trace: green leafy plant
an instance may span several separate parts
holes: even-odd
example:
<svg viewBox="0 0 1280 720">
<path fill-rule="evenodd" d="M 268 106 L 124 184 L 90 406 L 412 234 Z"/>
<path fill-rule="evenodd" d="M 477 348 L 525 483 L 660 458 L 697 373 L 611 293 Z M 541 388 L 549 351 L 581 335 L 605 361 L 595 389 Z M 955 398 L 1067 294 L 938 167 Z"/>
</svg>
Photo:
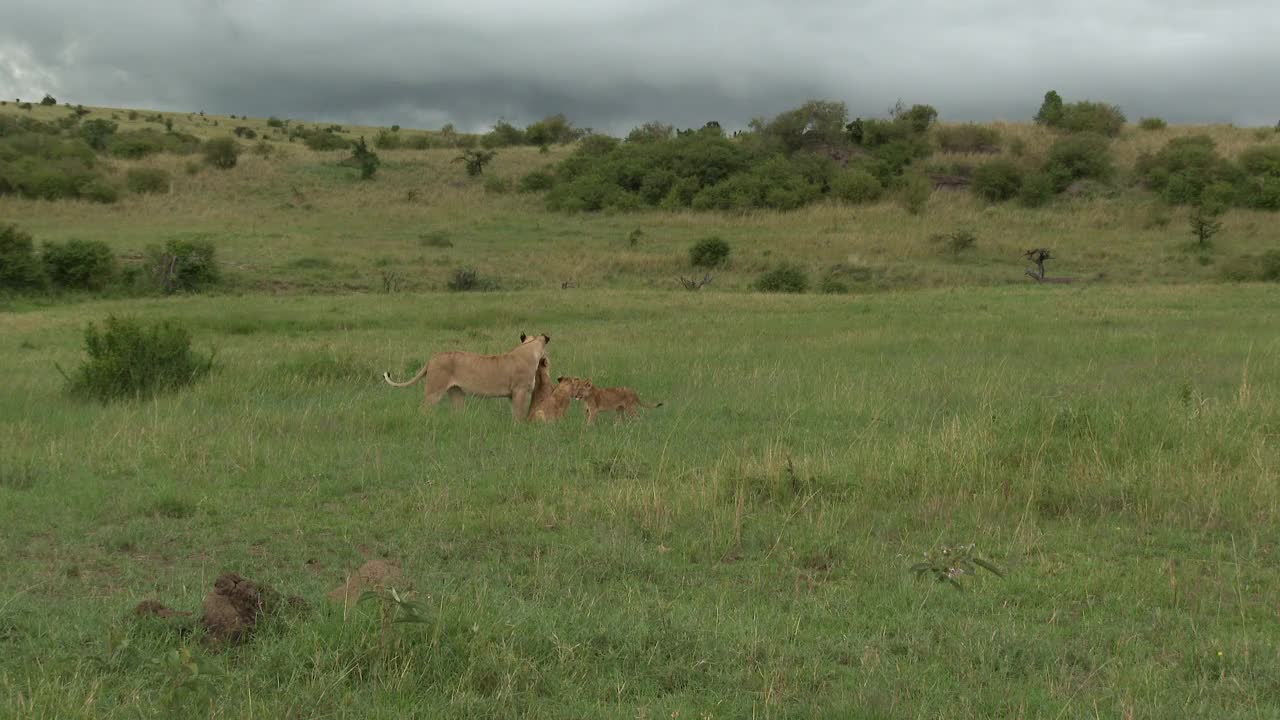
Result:
<svg viewBox="0 0 1280 720">
<path fill-rule="evenodd" d="M 42 260 L 46 276 L 55 287 L 66 289 L 91 290 L 102 290 L 111 282 L 116 272 L 116 259 L 109 246 L 104 242 L 73 239 L 62 243 L 46 242 L 42 249 Z"/>
<path fill-rule="evenodd" d="M 178 292 L 196 292 L 218 283 L 222 277 L 216 259 L 215 247 L 211 241 L 205 240 L 169 239 L 163 246 L 150 246 L 146 252 L 147 271 L 158 289 L 167 294 Z"/>
<path fill-rule="evenodd" d="M 703 267 L 712 268 L 723 264 L 727 259 L 731 250 L 729 244 L 718 236 L 712 236 L 698 241 L 690 248 L 689 253 L 690 264 L 695 267 Z"/>
<path fill-rule="evenodd" d="M 373 178 L 380 164 L 380 160 L 376 153 L 367 148 L 363 135 L 354 143 L 350 160 L 360 169 L 361 179 L 368 180 Z"/>
<path fill-rule="evenodd" d="M 982 568 L 1000 577 L 1004 577 L 1002 571 L 992 563 L 977 555 L 975 551 L 975 544 L 971 544 L 951 547 L 944 546 L 935 551 L 926 552 L 924 561 L 914 564 L 910 569 L 918 578 L 931 577 L 937 582 L 949 584 L 958 590 L 964 589 L 959 579 L 966 575 L 975 575 L 977 568 Z"/>
<path fill-rule="evenodd" d="M 1189 224 L 1192 235 L 1196 238 L 1198 249 L 1203 250 L 1207 249 L 1212 238 L 1219 233 L 1222 228 L 1220 217 L 1223 211 L 1221 206 L 1212 202 L 1203 202 L 1193 206 L 1189 218 Z"/>
<path fill-rule="evenodd" d="M 234 138 L 222 137 L 206 141 L 203 148 L 203 152 L 206 163 L 214 167 L 225 170 L 236 167 L 241 150 L 241 146 Z"/>
<path fill-rule="evenodd" d="M 492 161 L 496 154 L 496 151 L 490 150 L 484 150 L 468 149 L 461 155 L 454 159 L 454 162 L 464 162 L 467 174 L 473 177 L 479 176 L 483 173 L 484 167 Z"/>
<path fill-rule="evenodd" d="M 803 268 L 796 264 L 784 262 L 775 268 L 764 273 L 756 280 L 756 289 L 762 292 L 805 293 L 809 286 L 809 278 L 807 273 Z"/>
<path fill-rule="evenodd" d="M 37 257 L 32 236 L 14 224 L 0 225 L 0 290 L 11 290 L 26 291 L 42 289 L 46 283 L 40 258 Z"/>
<path fill-rule="evenodd" d="M 101 331 L 91 322 L 85 330 L 85 348 L 88 358 L 68 380 L 68 389 L 72 394 L 86 396 L 103 402 L 124 398 L 150 397 L 158 392 L 182 387 L 200 379 L 212 368 L 213 356 L 202 357 L 192 352 L 189 333 L 183 328 L 168 322 L 145 326 L 135 320 L 109 316 Z"/>
<path fill-rule="evenodd" d="M 991 202 L 1001 202 L 1017 196 L 1022 187 L 1023 179 L 1021 170 L 1016 164 L 1008 160 L 996 159 L 982 165 L 974 170 L 971 187 L 974 193 Z"/>
<path fill-rule="evenodd" d="M 393 587 L 364 591 L 357 600 L 357 604 L 371 603 L 376 605 L 379 619 L 379 644 L 384 653 L 389 649 L 393 627 L 399 624 L 428 623 L 429 619 L 424 616 L 421 603 L 412 599 L 413 593 L 400 591 Z"/>
<path fill-rule="evenodd" d="M 136 194 L 157 194 L 169 192 L 171 177 L 167 171 L 159 168 L 133 168 L 127 171 L 125 185 L 132 192 Z"/>
</svg>

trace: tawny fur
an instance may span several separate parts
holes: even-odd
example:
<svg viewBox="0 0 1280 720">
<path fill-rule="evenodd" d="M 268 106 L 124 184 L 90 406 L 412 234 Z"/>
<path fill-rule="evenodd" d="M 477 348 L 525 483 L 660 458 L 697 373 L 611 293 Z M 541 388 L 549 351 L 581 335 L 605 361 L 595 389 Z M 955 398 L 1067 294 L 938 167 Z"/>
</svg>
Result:
<svg viewBox="0 0 1280 720">
<path fill-rule="evenodd" d="M 559 383 L 572 385 L 571 393 L 574 398 L 582 401 L 586 407 L 588 424 L 593 423 L 600 412 L 615 412 L 617 418 L 638 416 L 638 408 L 650 409 L 661 407 L 664 403 L 648 404 L 641 401 L 633 389 L 623 386 L 608 388 L 596 388 L 589 380 L 573 377 L 561 377 Z"/>
<path fill-rule="evenodd" d="M 460 410 L 467 394 L 482 397 L 505 397 L 511 399 L 513 419 L 518 422 L 526 418 L 531 397 L 535 388 L 538 366 L 546 356 L 546 345 L 551 339 L 546 334 L 530 337 L 522 335 L 520 345 L 504 354 L 488 355 L 459 351 L 447 351 L 434 354 L 416 375 L 404 382 L 395 382 L 388 373 L 384 373 L 384 381 L 396 387 L 407 387 L 426 377 L 423 408 L 436 405 L 446 393 L 450 396 L 453 407 Z"/>
</svg>

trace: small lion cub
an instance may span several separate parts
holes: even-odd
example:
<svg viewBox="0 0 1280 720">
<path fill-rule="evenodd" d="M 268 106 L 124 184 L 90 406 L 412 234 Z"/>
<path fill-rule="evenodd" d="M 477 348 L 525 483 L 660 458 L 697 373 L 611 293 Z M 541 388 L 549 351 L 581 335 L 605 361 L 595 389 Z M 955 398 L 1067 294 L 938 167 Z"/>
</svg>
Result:
<svg viewBox="0 0 1280 720">
<path fill-rule="evenodd" d="M 572 397 L 583 402 L 587 410 L 587 423 L 592 424 L 600 412 L 615 412 L 617 420 L 627 416 L 633 417 L 638 415 L 638 408 L 651 409 L 661 407 L 664 403 L 649 404 L 643 403 L 633 389 L 624 386 L 608 388 L 596 388 L 590 380 L 562 375 L 558 380 L 563 385 L 570 384 Z"/>
<path fill-rule="evenodd" d="M 548 370 L 549 364 L 545 356 L 539 363 L 536 377 L 534 395 L 529 410 L 528 419 L 546 422 L 554 421 L 563 417 L 571 401 L 571 385 L 562 382 L 552 386 Z"/>
</svg>

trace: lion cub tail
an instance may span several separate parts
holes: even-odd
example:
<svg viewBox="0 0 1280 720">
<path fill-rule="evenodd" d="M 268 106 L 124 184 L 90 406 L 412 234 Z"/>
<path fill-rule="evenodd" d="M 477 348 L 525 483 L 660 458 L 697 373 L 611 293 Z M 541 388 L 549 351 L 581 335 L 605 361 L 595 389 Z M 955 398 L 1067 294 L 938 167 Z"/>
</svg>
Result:
<svg viewBox="0 0 1280 720">
<path fill-rule="evenodd" d="M 412 385 L 426 376 L 429 363 L 424 365 L 418 373 L 408 380 L 404 382 L 397 382 L 393 380 L 388 372 L 383 372 L 383 379 L 389 384 L 395 387 L 407 387 Z"/>
</svg>

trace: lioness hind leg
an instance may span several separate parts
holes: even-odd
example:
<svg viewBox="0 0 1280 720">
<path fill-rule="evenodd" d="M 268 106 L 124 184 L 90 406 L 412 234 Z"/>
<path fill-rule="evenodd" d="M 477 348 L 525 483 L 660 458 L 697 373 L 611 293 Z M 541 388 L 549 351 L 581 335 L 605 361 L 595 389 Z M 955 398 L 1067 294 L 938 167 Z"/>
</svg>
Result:
<svg viewBox="0 0 1280 720">
<path fill-rule="evenodd" d="M 451 401 L 451 408 L 456 411 L 461 411 L 465 405 L 465 392 L 458 386 L 449 387 L 448 394 Z"/>
<path fill-rule="evenodd" d="M 446 392 L 450 391 L 450 386 L 441 381 L 432 382 L 432 378 L 428 377 L 425 385 L 423 405 L 424 409 L 432 407 L 439 403 Z"/>
</svg>

